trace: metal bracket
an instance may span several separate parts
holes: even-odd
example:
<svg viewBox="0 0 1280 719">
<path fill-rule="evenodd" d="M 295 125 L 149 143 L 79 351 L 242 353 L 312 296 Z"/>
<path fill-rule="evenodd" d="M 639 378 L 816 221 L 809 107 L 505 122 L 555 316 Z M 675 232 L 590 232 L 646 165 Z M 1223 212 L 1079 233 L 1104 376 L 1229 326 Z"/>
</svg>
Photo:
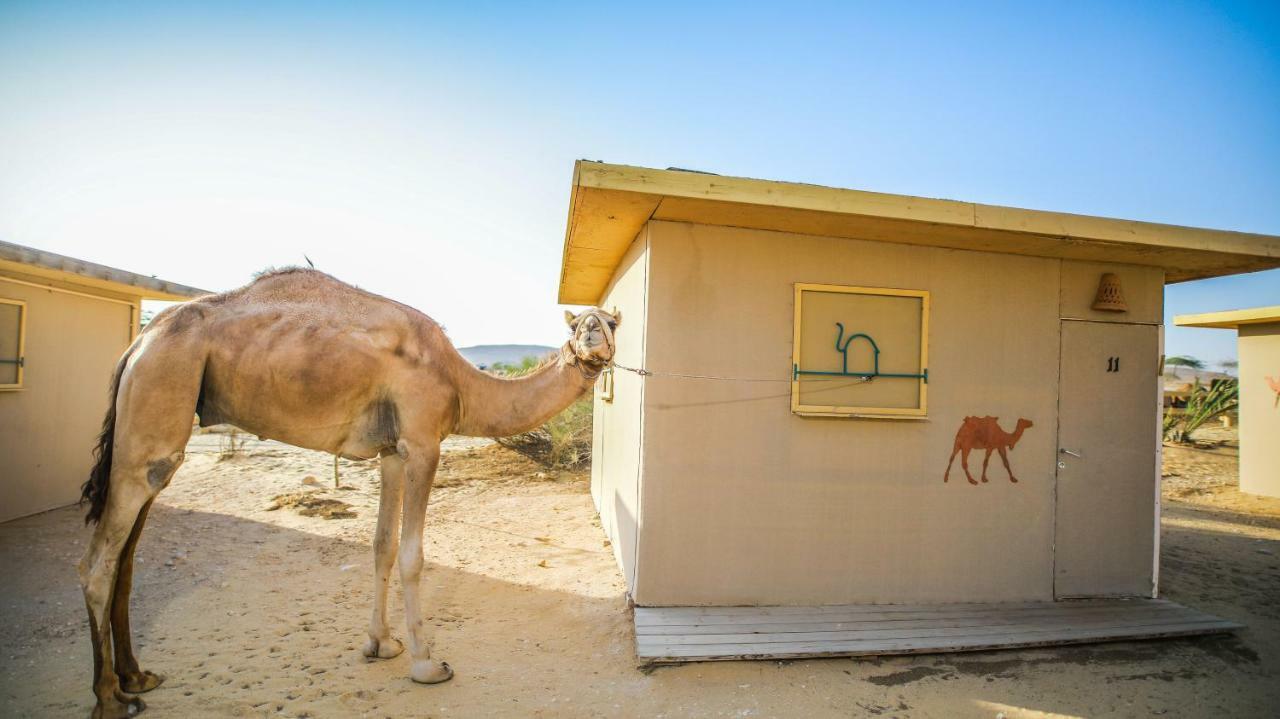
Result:
<svg viewBox="0 0 1280 719">
<path fill-rule="evenodd" d="M 797 380 L 800 375 L 844 376 L 872 379 L 879 377 L 920 379 L 928 384 L 928 368 L 923 368 L 920 374 L 896 373 L 883 373 L 879 371 L 879 357 L 881 351 L 872 337 L 865 333 L 852 334 L 846 339 L 844 335 L 845 328 L 842 323 L 837 322 L 838 333 L 835 343 L 835 349 L 842 354 L 842 371 L 838 372 L 805 370 L 800 369 L 797 365 L 793 365 L 793 380 Z M 849 372 L 848 367 L 848 349 L 853 340 L 863 337 L 871 346 L 873 353 L 873 366 L 871 372 Z"/>
</svg>

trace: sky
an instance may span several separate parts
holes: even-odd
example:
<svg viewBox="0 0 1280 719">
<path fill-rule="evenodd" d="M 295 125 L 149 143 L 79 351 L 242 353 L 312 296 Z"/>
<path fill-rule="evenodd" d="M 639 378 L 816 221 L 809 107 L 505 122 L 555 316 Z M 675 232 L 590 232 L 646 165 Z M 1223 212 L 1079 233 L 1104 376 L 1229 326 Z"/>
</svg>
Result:
<svg viewBox="0 0 1280 719">
<path fill-rule="evenodd" d="M 22 3 L 0 0 L 0 238 L 215 291 L 240 286 L 265 267 L 306 263 L 419 308 L 442 323 L 455 343 L 562 343 L 566 334 L 556 295 L 573 160 L 583 158 L 1223 229 L 1280 234 L 1280 3 L 879 3 L 536 3 L 218 2 L 201 9 L 171 2 Z M 1280 303 L 1280 271 L 1169 286 L 1168 315 Z M 1236 355 L 1232 331 L 1170 328 L 1165 352 L 1192 355 L 1211 363 Z"/>
</svg>

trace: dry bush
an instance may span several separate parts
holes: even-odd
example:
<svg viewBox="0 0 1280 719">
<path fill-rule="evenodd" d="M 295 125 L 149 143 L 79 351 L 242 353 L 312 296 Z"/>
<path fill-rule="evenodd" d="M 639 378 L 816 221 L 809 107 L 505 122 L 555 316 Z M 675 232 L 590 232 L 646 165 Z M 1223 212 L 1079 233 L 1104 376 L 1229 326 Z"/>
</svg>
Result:
<svg viewBox="0 0 1280 719">
<path fill-rule="evenodd" d="M 593 408 L 593 396 L 589 394 L 575 402 L 558 415 L 534 430 L 511 437 L 496 439 L 499 444 L 520 453 L 549 468 L 564 469 L 575 469 L 589 465 L 591 459 Z"/>
<path fill-rule="evenodd" d="M 219 443 L 219 452 L 218 457 L 219 461 L 233 459 L 243 453 L 243 449 L 246 439 L 245 435 L 235 428 L 231 428 L 229 432 L 221 435 Z"/>
<path fill-rule="evenodd" d="M 320 517 L 326 519 L 340 519 L 353 518 L 357 516 L 351 505 L 342 501 L 321 496 L 322 492 L 310 491 L 304 491 L 279 495 L 273 498 L 271 504 L 266 507 L 265 511 L 273 511 L 283 508 L 292 508 L 300 515 L 310 517 Z"/>
<path fill-rule="evenodd" d="M 593 416 L 593 394 L 589 392 L 560 413 L 536 429 L 515 436 L 494 439 L 502 446 L 515 451 L 549 468 L 558 469 L 576 469 L 589 465 L 591 459 Z M 496 363 L 488 369 L 491 373 L 513 377 L 518 377 L 535 371 L 551 358 L 542 359 L 530 356 L 515 364 Z"/>
</svg>

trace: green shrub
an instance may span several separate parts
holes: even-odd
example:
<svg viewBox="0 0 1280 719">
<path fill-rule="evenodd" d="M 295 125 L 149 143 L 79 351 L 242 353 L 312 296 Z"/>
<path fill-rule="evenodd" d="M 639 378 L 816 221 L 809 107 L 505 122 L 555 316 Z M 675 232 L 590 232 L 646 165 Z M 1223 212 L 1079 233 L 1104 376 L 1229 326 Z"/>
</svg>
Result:
<svg viewBox="0 0 1280 719">
<path fill-rule="evenodd" d="M 1172 442 L 1185 443 L 1190 441 L 1190 436 L 1195 430 L 1216 417 L 1237 408 L 1238 404 L 1238 380 L 1234 379 L 1213 380 L 1209 386 L 1196 384 L 1184 410 L 1176 411 L 1171 408 L 1165 410 L 1163 425 L 1164 438 Z"/>
</svg>

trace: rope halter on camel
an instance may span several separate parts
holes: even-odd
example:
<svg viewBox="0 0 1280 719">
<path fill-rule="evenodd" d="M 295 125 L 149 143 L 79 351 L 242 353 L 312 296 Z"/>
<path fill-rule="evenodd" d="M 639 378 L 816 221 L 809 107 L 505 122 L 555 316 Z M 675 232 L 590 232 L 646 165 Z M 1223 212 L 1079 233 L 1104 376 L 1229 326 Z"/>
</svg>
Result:
<svg viewBox="0 0 1280 719">
<path fill-rule="evenodd" d="M 612 364 L 616 349 L 615 338 L 611 321 L 617 321 L 599 308 L 592 308 L 576 318 L 571 330 L 572 335 L 568 342 L 561 348 L 561 359 L 568 364 L 576 365 L 585 379 L 594 381 Z M 589 315 L 596 318 L 605 337 L 605 343 L 609 350 L 609 359 L 601 359 L 581 347 L 577 339 L 577 328 Z"/>
</svg>

